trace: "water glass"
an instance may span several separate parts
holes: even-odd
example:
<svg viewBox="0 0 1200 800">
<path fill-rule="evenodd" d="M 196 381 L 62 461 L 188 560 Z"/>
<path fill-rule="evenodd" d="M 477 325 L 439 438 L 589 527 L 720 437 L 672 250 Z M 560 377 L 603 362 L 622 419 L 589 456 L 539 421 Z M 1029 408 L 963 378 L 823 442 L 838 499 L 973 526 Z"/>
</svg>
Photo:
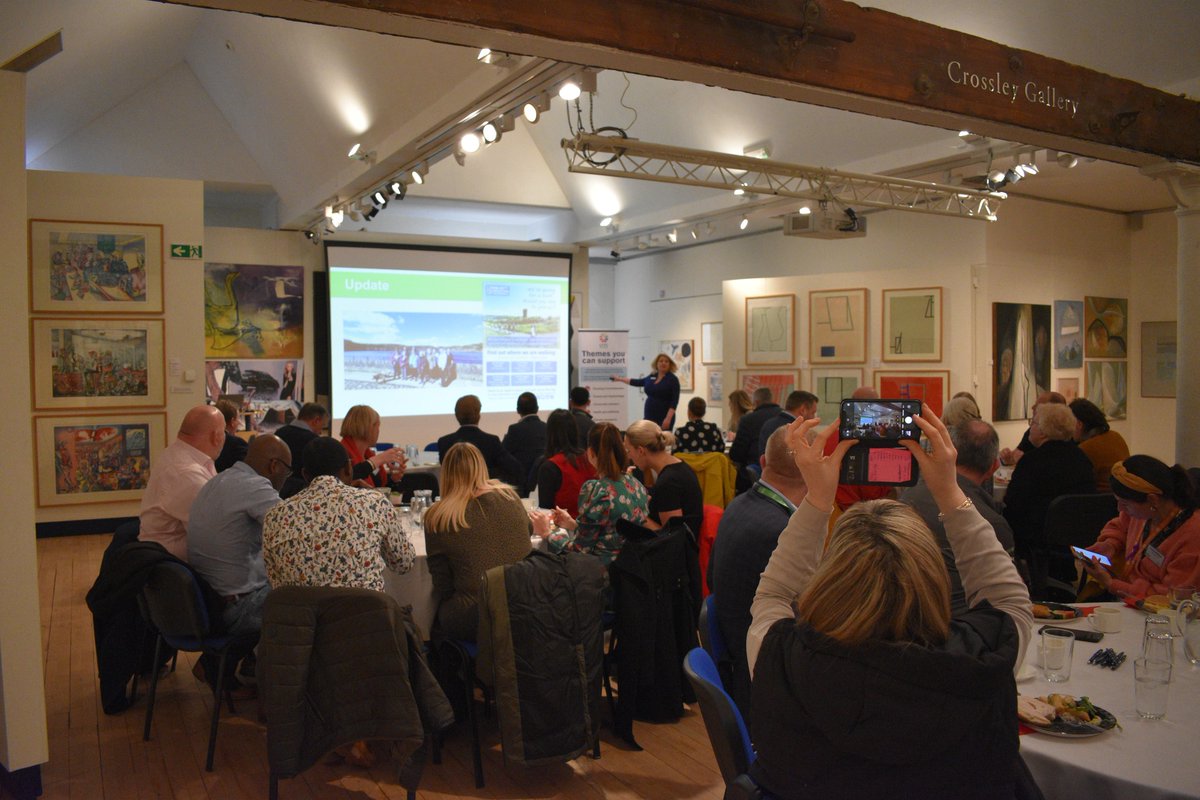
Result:
<svg viewBox="0 0 1200 800">
<path fill-rule="evenodd" d="M 1047 628 L 1041 634 L 1042 663 L 1044 675 L 1047 681 L 1054 683 L 1068 681 L 1071 673 L 1073 649 L 1075 637 L 1071 631 L 1059 629 Z"/>
<path fill-rule="evenodd" d="M 1134 661 L 1135 693 L 1135 710 L 1142 719 L 1156 720 L 1165 717 L 1167 708 L 1168 692 L 1172 671 L 1170 662 L 1155 659 L 1139 658 Z"/>
<path fill-rule="evenodd" d="M 1149 638 L 1151 633 L 1156 631 L 1163 632 L 1170 636 L 1172 633 L 1171 621 L 1169 617 L 1159 614 L 1146 616 L 1144 624 L 1143 651 Z"/>
<path fill-rule="evenodd" d="M 1168 594 L 1170 607 L 1174 609 L 1178 607 L 1179 603 L 1187 599 L 1191 599 L 1198 589 L 1191 585 L 1182 585 L 1170 587 Z"/>
<path fill-rule="evenodd" d="M 1144 640 L 1143 657 L 1150 660 L 1159 660 L 1172 663 L 1173 657 L 1173 638 L 1170 632 L 1156 629 L 1148 632 Z"/>
</svg>

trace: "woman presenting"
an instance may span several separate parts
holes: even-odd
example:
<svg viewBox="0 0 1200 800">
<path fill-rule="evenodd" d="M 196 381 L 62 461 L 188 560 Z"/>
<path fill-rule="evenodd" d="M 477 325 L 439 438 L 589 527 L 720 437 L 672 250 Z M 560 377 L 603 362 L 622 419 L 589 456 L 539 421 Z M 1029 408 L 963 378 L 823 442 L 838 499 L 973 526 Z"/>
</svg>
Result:
<svg viewBox="0 0 1200 800">
<path fill-rule="evenodd" d="M 610 380 L 622 382 L 632 386 L 641 387 L 646 395 L 643 418 L 654 422 L 664 429 L 670 429 L 675 418 L 680 395 L 680 385 L 675 373 L 677 367 L 674 361 L 666 354 L 660 353 L 655 358 L 655 371 L 644 378 L 629 378 L 611 375 Z"/>
</svg>

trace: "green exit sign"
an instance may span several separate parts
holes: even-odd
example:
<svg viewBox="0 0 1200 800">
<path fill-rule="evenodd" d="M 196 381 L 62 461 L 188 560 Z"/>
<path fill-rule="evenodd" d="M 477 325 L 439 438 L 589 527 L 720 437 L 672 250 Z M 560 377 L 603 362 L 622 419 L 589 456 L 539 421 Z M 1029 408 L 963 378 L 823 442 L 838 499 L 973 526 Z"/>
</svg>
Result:
<svg viewBox="0 0 1200 800">
<path fill-rule="evenodd" d="M 198 259 L 202 258 L 202 246 L 198 245 L 178 244 L 172 244 L 170 248 L 170 253 L 171 257 L 175 258 Z"/>
</svg>

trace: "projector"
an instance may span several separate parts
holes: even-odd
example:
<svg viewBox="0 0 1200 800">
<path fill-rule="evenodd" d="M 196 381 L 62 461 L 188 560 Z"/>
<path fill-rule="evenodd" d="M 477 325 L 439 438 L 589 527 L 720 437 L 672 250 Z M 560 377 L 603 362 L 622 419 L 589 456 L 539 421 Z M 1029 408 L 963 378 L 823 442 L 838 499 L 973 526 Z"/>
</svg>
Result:
<svg viewBox="0 0 1200 800">
<path fill-rule="evenodd" d="M 855 215 L 850 209 L 844 213 L 816 210 L 807 215 L 796 213 L 786 215 L 783 219 L 783 231 L 785 235 L 827 239 L 837 239 L 865 237 L 867 220 L 863 217 Z"/>
</svg>

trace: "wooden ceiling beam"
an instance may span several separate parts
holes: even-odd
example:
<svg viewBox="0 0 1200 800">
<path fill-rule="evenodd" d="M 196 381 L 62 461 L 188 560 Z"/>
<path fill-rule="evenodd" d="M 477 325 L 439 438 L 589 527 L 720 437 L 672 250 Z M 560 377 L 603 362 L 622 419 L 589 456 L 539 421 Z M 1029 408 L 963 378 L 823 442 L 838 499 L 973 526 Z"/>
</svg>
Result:
<svg viewBox="0 0 1200 800">
<path fill-rule="evenodd" d="M 666 78 L 684 80 L 949 129 L 969 128 L 974 133 L 1140 166 L 1167 160 L 1200 163 L 1200 103 L 1053 58 L 843 0 L 605 0 L 381 0 L 164 0 L 173 3 L 239 11 L 512 52 Z"/>
</svg>

